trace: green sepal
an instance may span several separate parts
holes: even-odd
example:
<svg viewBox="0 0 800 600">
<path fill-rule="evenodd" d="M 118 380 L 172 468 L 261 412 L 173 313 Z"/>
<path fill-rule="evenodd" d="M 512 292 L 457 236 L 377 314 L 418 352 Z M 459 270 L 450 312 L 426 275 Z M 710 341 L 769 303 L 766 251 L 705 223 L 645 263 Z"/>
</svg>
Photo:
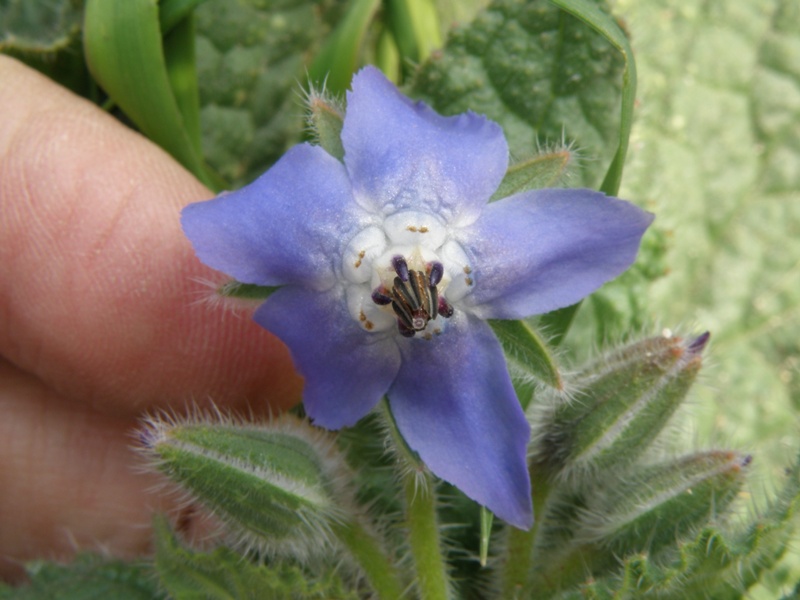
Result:
<svg viewBox="0 0 800 600">
<path fill-rule="evenodd" d="M 214 187 L 214 183 L 206 172 L 199 146 L 194 145 L 198 137 L 190 133 L 173 91 L 163 50 L 158 7 L 152 0 L 127 0 L 123 2 L 110 2 L 103 0 L 87 0 L 84 18 L 84 50 L 90 71 L 106 92 L 146 136 L 166 150 L 205 184 Z"/>
<path fill-rule="evenodd" d="M 218 287 L 216 291 L 218 295 L 224 298 L 230 298 L 257 301 L 262 301 L 266 299 L 280 287 L 265 286 L 243 283 L 235 280 L 231 280 Z"/>
<path fill-rule="evenodd" d="M 523 320 L 489 320 L 490 325 L 502 345 L 512 377 L 516 374 L 535 378 L 558 390 L 563 389 L 563 381 L 554 355 L 548 345 L 533 327 Z M 521 398 L 524 406 L 528 403 Z"/>
<path fill-rule="evenodd" d="M 147 451 L 153 455 L 155 466 L 227 524 L 238 537 L 256 546 L 302 555 L 323 545 L 334 523 L 346 519 L 348 509 L 352 510 L 352 500 L 340 485 L 346 475 L 343 459 L 334 451 L 332 440 L 306 423 L 288 416 L 267 424 L 257 425 L 231 422 L 209 423 L 202 421 L 170 422 L 154 419 L 142 435 Z"/>
<path fill-rule="evenodd" d="M 156 545 L 155 564 L 161 583 L 172 598 L 185 599 L 229 600 L 233 598 L 263 598 L 292 600 L 301 598 L 325 600 L 329 598 L 356 599 L 358 595 L 344 585 L 334 566 L 316 564 L 313 570 L 278 562 L 267 564 L 256 564 L 224 546 L 207 553 L 193 551 L 183 547 L 172 532 L 165 518 L 157 517 L 154 523 Z"/>
<path fill-rule="evenodd" d="M 330 96 L 326 90 L 318 91 L 312 88 L 306 96 L 306 121 L 312 140 L 332 156 L 340 161 L 344 160 L 344 150 L 341 139 L 345 111 L 340 102 Z"/>
<path fill-rule="evenodd" d="M 483 506 L 480 506 L 480 536 L 479 559 L 481 567 L 486 566 L 488 558 L 489 548 L 494 517 L 493 513 Z"/>
<path fill-rule="evenodd" d="M 643 467 L 625 476 L 622 480 L 589 496 L 588 505 L 582 512 L 576 530 L 583 543 L 594 543 L 610 550 L 616 556 L 623 556 L 643 550 L 653 554 L 698 530 L 717 515 L 723 515 L 741 490 L 751 458 L 731 451 L 710 451 L 687 456 L 671 462 Z"/>
<path fill-rule="evenodd" d="M 684 399 L 702 365 L 701 353 L 707 339 L 705 334 L 695 340 L 687 340 L 677 337 L 657 337 L 638 342 L 612 352 L 592 363 L 579 374 L 575 382 L 580 399 L 561 399 L 540 415 L 537 435 L 538 443 L 534 450 L 535 460 L 552 474 L 559 473 L 561 477 L 580 477 L 582 473 L 600 473 L 603 469 L 624 467 L 636 461 L 655 438 Z"/>
<path fill-rule="evenodd" d="M 313 85 L 323 85 L 332 92 L 341 94 L 348 88 L 353 74 L 359 66 L 359 60 L 367 31 L 380 4 L 379 0 L 352 0 L 346 14 L 320 50 L 307 72 Z"/>
<path fill-rule="evenodd" d="M 569 165 L 573 158 L 572 153 L 569 148 L 561 148 L 542 152 L 528 159 L 515 163 L 509 167 L 500 185 L 489 201 L 494 201 L 505 198 L 520 192 L 551 187 L 564 179 Z"/>
</svg>

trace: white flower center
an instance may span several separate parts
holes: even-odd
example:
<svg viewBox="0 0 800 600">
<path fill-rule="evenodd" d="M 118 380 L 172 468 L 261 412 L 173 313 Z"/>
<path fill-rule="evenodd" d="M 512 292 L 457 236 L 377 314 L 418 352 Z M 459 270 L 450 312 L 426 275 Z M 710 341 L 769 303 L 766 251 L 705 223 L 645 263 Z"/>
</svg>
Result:
<svg viewBox="0 0 800 600">
<path fill-rule="evenodd" d="M 446 319 L 452 315 L 456 305 L 469 293 L 473 284 L 473 271 L 467 255 L 459 243 L 452 239 L 447 229 L 435 215 L 418 211 L 401 211 L 386 218 L 381 226 L 371 225 L 360 231 L 350 242 L 344 252 L 342 271 L 346 285 L 346 294 L 349 312 L 355 321 L 365 330 L 373 332 L 386 331 L 393 328 L 406 337 L 413 337 L 417 334 L 426 339 L 430 339 L 444 330 Z"/>
</svg>

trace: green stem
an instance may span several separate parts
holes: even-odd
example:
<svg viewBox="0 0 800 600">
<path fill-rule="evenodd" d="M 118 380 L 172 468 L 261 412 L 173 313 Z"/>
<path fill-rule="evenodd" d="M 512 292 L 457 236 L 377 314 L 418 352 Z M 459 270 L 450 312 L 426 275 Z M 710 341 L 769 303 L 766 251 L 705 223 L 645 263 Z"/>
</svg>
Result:
<svg viewBox="0 0 800 600">
<path fill-rule="evenodd" d="M 526 595 L 529 583 L 529 576 L 531 569 L 531 561 L 538 531 L 546 502 L 550 492 L 550 487 L 545 476 L 538 470 L 534 470 L 531 474 L 533 508 L 535 521 L 531 529 L 527 531 L 515 528 L 509 528 L 509 534 L 506 552 L 505 569 L 503 573 L 502 590 L 502 597 L 509 599 L 531 597 Z"/>
<path fill-rule="evenodd" d="M 405 495 L 410 546 L 417 573 L 420 597 L 425 600 L 446 600 L 449 596 L 449 584 L 446 567 L 442 554 L 442 549 L 436 512 L 435 494 L 430 476 L 407 473 L 403 482 Z"/>
<path fill-rule="evenodd" d="M 433 480 L 416 454 L 407 445 L 398 430 L 387 401 L 383 400 L 381 408 L 400 466 L 406 503 L 406 520 L 409 531 L 410 548 L 417 574 L 419 597 L 423 600 L 446 600 L 449 596 L 450 585 L 445 562 L 443 556 L 436 509 L 436 499 Z"/>
<path fill-rule="evenodd" d="M 393 600 L 402 598 L 404 589 L 395 565 L 389 560 L 374 536 L 357 521 L 336 525 L 334 529 L 340 541 L 346 546 L 363 570 L 377 596 L 383 600 Z"/>
</svg>

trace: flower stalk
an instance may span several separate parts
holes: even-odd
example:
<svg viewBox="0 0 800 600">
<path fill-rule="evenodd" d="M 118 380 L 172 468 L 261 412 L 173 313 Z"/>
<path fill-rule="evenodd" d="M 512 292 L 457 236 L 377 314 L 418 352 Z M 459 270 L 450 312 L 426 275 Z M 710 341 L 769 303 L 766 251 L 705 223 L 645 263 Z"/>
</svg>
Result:
<svg viewBox="0 0 800 600">
<path fill-rule="evenodd" d="M 353 520 L 348 522 L 334 525 L 332 529 L 339 540 L 348 550 L 361 568 L 376 594 L 382 600 L 397 600 L 403 596 L 404 587 L 402 583 L 396 566 L 390 561 L 385 552 L 378 543 L 374 535 L 369 532 L 359 520 Z"/>
<path fill-rule="evenodd" d="M 408 526 L 410 547 L 415 566 L 420 597 L 426 600 L 448 600 L 450 585 L 442 550 L 439 525 L 436 513 L 436 497 L 431 476 L 427 473 L 421 474 L 410 472 L 404 477 L 403 486 L 406 503 L 406 521 Z"/>
</svg>

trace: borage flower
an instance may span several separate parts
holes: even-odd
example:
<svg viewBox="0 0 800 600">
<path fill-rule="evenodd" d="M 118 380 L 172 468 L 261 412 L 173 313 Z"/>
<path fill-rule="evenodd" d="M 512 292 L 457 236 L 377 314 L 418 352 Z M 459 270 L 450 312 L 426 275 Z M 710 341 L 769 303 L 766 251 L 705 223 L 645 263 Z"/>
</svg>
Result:
<svg viewBox="0 0 800 600">
<path fill-rule="evenodd" d="M 377 70 L 368 66 L 354 77 L 342 133 L 344 164 L 314 145 L 297 145 L 255 182 L 235 192 L 188 206 L 181 215 L 184 229 L 202 262 L 246 283 L 280 287 L 257 309 L 254 319 L 285 342 L 305 380 L 304 405 L 315 424 L 332 430 L 355 424 L 386 394 L 399 432 L 435 475 L 449 482 L 511 524 L 528 529 L 533 519 L 526 456 L 529 428 L 511 384 L 502 349 L 485 319 L 517 319 L 571 305 L 630 266 L 652 216 L 629 203 L 589 190 L 553 189 L 525 192 L 487 205 L 507 170 L 509 152 L 500 126 L 472 112 L 446 118 L 404 96 Z"/>
</svg>

